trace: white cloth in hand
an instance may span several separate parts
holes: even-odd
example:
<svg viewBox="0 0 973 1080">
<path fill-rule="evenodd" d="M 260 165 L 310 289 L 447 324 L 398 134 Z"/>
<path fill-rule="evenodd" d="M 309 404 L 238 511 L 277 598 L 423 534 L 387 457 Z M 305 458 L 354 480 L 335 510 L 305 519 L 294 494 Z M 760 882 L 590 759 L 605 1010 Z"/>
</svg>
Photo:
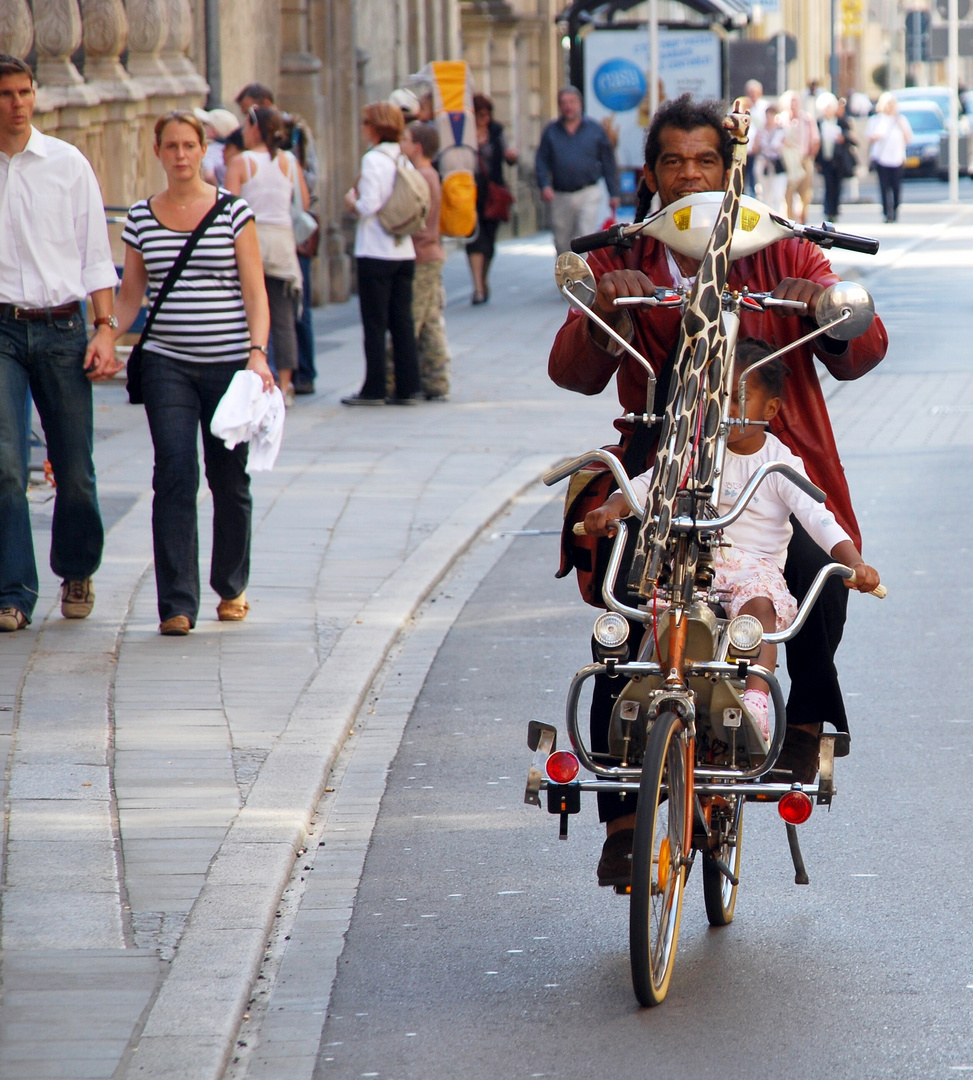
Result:
<svg viewBox="0 0 973 1080">
<path fill-rule="evenodd" d="M 272 469 L 280 449 L 284 425 L 285 407 L 281 391 L 276 386 L 269 394 L 263 390 L 263 381 L 256 372 L 244 370 L 235 374 L 226 392 L 218 404 L 210 425 L 212 434 L 223 441 L 229 450 L 241 442 L 249 440 L 248 473 Z"/>
</svg>

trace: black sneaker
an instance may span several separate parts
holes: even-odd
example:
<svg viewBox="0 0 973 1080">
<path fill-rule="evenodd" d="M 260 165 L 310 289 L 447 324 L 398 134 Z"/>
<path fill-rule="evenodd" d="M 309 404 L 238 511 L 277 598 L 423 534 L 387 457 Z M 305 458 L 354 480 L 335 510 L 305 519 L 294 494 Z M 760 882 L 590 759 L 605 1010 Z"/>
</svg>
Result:
<svg viewBox="0 0 973 1080">
<path fill-rule="evenodd" d="M 341 404 L 348 406 L 384 406 L 386 402 L 384 398 L 376 398 L 364 397 L 360 394 L 356 394 L 348 397 L 344 397 L 340 399 Z"/>
<path fill-rule="evenodd" d="M 807 786 L 813 782 L 818 772 L 820 736 L 797 728 L 787 727 L 783 745 L 779 756 L 773 767 L 773 772 L 789 772 L 793 781 Z"/>
<path fill-rule="evenodd" d="M 630 887 L 632 871 L 632 851 L 634 835 L 634 829 L 621 829 L 608 836 L 603 847 L 597 870 L 598 886 Z"/>
</svg>

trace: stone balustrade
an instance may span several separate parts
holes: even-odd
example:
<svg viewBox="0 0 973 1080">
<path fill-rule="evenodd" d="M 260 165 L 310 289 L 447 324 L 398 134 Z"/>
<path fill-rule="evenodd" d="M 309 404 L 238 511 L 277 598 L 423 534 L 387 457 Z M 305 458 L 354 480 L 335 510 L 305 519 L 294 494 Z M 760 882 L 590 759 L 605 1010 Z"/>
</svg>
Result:
<svg viewBox="0 0 973 1080">
<path fill-rule="evenodd" d="M 194 38 L 194 13 L 188 0 L 39 0 L 1 0 L 0 5 L 0 51 L 35 62 L 38 91 L 34 123 L 39 129 L 76 145 L 94 165 L 106 205 L 124 207 L 165 185 L 153 151 L 153 127 L 157 117 L 170 109 L 191 109 L 205 102 L 208 86 L 191 61 L 190 51 Z"/>
</svg>

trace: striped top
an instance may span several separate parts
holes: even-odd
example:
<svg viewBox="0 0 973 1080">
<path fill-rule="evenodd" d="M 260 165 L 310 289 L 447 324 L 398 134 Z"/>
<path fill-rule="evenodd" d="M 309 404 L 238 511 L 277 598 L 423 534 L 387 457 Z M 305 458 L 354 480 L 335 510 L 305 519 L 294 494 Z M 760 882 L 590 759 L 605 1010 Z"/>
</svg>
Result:
<svg viewBox="0 0 973 1080">
<path fill-rule="evenodd" d="M 249 351 L 250 337 L 245 314 L 234 244 L 243 228 L 254 216 L 246 201 L 235 196 L 224 208 L 197 243 L 185 268 L 166 298 L 152 325 L 145 347 L 168 357 L 189 362 L 222 362 L 247 360 Z M 140 200 L 131 207 L 122 235 L 123 241 L 141 253 L 147 270 L 150 299 L 153 303 L 169 271 L 190 234 L 165 228 L 155 217 L 148 200 Z M 231 194 L 220 188 L 218 197 Z"/>
</svg>

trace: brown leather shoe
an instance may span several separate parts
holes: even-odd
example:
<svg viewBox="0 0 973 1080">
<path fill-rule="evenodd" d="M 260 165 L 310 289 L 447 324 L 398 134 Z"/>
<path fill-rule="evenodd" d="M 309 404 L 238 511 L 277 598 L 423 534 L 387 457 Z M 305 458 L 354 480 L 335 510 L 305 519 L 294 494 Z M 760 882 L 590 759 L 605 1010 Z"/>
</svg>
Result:
<svg viewBox="0 0 973 1080">
<path fill-rule="evenodd" d="M 222 599 L 217 608 L 218 621 L 241 621 L 245 619 L 250 607 L 245 597 L 245 593 L 241 593 L 238 597 L 231 599 Z"/>
<path fill-rule="evenodd" d="M 159 631 L 161 635 L 170 636 L 184 636 L 188 635 L 192 628 L 189 618 L 183 615 L 176 615 L 164 621 L 160 624 Z"/>
</svg>

